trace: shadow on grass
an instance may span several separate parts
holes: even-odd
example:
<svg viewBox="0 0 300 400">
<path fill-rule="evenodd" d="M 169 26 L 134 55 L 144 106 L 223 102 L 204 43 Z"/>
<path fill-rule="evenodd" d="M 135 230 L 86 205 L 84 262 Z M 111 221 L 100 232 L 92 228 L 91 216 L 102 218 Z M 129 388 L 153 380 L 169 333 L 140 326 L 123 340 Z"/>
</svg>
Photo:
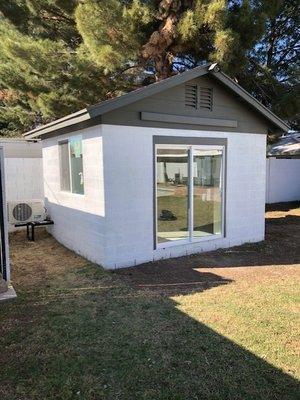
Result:
<svg viewBox="0 0 300 400">
<path fill-rule="evenodd" d="M 150 290 L 173 296 L 187 294 L 195 292 L 201 292 L 208 289 L 222 285 L 225 285 L 232 282 L 232 280 L 221 277 L 212 272 L 199 272 L 195 267 L 193 257 L 183 257 L 185 258 L 169 259 L 158 262 L 148 263 L 140 266 L 121 269 L 111 272 L 118 275 L 122 280 L 135 289 Z"/>
<path fill-rule="evenodd" d="M 14 303 L 6 303 L 0 306 L 0 400 L 77 400 L 289 400 L 294 400 L 299 397 L 300 385 L 294 378 L 180 310 L 180 304 L 173 297 L 178 295 L 187 296 L 224 285 L 230 285 L 232 281 L 215 274 L 214 270 L 202 272 L 200 267 L 216 267 L 275 264 L 293 264 L 299 255 L 299 229 L 294 219 L 288 225 L 285 218 L 279 218 L 279 222 L 267 221 L 267 240 L 261 244 L 252 244 L 236 248 L 149 264 L 140 267 L 109 273 L 96 266 L 79 266 L 77 257 L 48 236 L 42 236 L 34 245 L 34 263 L 32 259 L 32 248 L 20 238 L 17 243 L 12 243 L 12 249 L 21 256 L 15 264 L 14 274 L 20 274 L 17 289 L 20 295 Z M 45 252 L 50 249 L 52 256 L 45 259 Z M 38 286 L 38 290 L 33 290 L 32 283 Z M 30 274 L 30 281 L 25 279 Z"/>
<path fill-rule="evenodd" d="M 77 285 L 84 282 L 85 290 L 78 286 L 67 287 L 64 296 L 48 296 L 46 291 L 42 299 L 32 298 L 32 310 L 27 299 L 19 299 L 19 310 L 14 309 L 17 305 L 10 304 L 5 316 L 26 310 L 32 314 L 32 324 L 22 326 L 22 334 L 15 332 L 5 338 L 2 334 L 0 341 L 6 346 L 4 367 L 1 372 L 0 394 L 2 400 L 26 399 L 103 400 L 117 399 L 126 400 L 189 400 L 193 399 L 268 400 L 295 400 L 300 389 L 296 380 L 179 310 L 179 304 L 169 297 L 180 294 L 178 285 L 169 287 L 168 296 L 162 296 L 154 291 L 130 286 L 119 276 L 102 271 L 99 267 L 88 267 L 73 273 Z M 194 278 L 203 283 L 195 286 L 186 285 L 182 290 L 183 294 L 199 292 L 231 282 L 213 273 L 205 274 L 194 271 Z M 38 318 L 34 322 L 34 311 L 39 304 Z"/>
</svg>

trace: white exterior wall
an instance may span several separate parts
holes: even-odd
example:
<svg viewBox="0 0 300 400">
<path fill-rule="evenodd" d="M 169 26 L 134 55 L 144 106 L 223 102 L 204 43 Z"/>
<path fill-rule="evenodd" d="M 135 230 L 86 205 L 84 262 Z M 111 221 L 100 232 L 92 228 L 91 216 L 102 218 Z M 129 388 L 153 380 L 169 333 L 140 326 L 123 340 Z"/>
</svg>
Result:
<svg viewBox="0 0 300 400">
<path fill-rule="evenodd" d="M 6 195 L 7 201 L 32 200 L 43 200 L 44 196 L 43 185 L 43 172 L 42 157 L 38 158 L 5 158 Z"/>
<path fill-rule="evenodd" d="M 234 133 L 187 130 L 180 130 L 103 125 L 102 129 L 104 145 L 104 168 L 106 215 L 106 230 L 104 240 L 104 254 L 103 265 L 107 268 L 116 268 L 128 266 L 163 258 L 175 257 L 196 252 L 213 250 L 218 248 L 234 246 L 246 242 L 256 242 L 264 239 L 265 188 L 266 168 L 266 136 L 259 134 Z M 192 137 L 215 137 L 228 139 L 227 157 L 226 220 L 226 237 L 192 244 L 179 245 L 153 250 L 153 135 L 181 136 Z"/>
<path fill-rule="evenodd" d="M 0 140 L 0 145 L 3 149 L 4 157 L 5 183 L 6 201 L 9 202 L 22 201 L 39 200 L 43 201 L 44 198 L 43 183 L 42 146 L 40 142 L 28 142 L 24 140 L 12 139 Z M 12 224 L 9 224 L 9 232 L 16 230 Z"/>
<path fill-rule="evenodd" d="M 100 264 L 103 262 L 103 247 L 105 227 L 105 212 L 104 195 L 103 172 L 103 149 L 101 133 L 101 127 L 97 126 L 80 131 L 76 131 L 74 135 L 78 135 L 82 135 L 83 145 L 83 164 L 84 186 L 84 195 L 60 191 L 60 167 L 58 141 L 60 141 L 73 136 L 72 134 L 62 135 L 58 137 L 47 139 L 43 141 L 43 159 L 45 199 L 47 210 L 51 217 L 54 221 L 54 225 L 49 230 L 59 242 L 90 260 Z"/>
<path fill-rule="evenodd" d="M 282 202 L 295 201 L 300 200 L 300 159 L 278 159 L 271 157 L 267 159 L 267 182 L 266 199 L 266 203 L 271 203 Z"/>
<path fill-rule="evenodd" d="M 179 256 L 196 252 L 213 250 L 217 248 L 234 246 L 246 242 L 256 242 L 264 239 L 265 183 L 266 160 L 265 155 L 266 139 L 265 135 L 201 131 L 194 131 L 103 125 L 74 132 L 83 136 L 83 166 L 85 195 L 80 195 L 60 191 L 59 153 L 58 142 L 71 136 L 64 135 L 43 141 L 44 183 L 46 202 L 50 214 L 55 224 L 50 228 L 51 232 L 59 242 L 90 260 L 100 264 L 107 268 L 118 268 L 164 258 Z M 192 244 L 179 245 L 153 250 L 153 135 L 228 138 L 227 157 L 227 176 L 226 237 Z"/>
</svg>

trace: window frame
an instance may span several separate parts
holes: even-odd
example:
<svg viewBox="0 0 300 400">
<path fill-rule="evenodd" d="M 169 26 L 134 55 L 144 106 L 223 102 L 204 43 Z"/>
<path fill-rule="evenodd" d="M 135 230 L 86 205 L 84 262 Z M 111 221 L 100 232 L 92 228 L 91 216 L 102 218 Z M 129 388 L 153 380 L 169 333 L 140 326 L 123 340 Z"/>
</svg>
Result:
<svg viewBox="0 0 300 400">
<path fill-rule="evenodd" d="M 85 196 L 85 190 L 84 179 L 83 182 L 83 193 L 77 193 L 73 192 L 73 182 L 71 166 L 70 146 L 70 142 L 73 138 L 80 137 L 82 144 L 82 161 L 83 159 L 83 142 L 82 135 L 72 135 L 59 141 L 58 139 L 59 159 L 59 172 L 60 188 L 60 192 L 70 194 L 74 196 L 81 196 L 79 197 Z M 61 174 L 62 168 L 61 151 L 60 146 L 67 143 L 68 145 L 68 156 L 69 170 L 69 174 L 70 190 L 68 190 L 62 189 L 62 178 Z M 82 164 L 82 172 L 84 168 Z M 84 172 L 83 174 L 83 180 L 84 178 Z"/>
<path fill-rule="evenodd" d="M 226 184 L 227 152 L 227 139 L 223 140 L 212 138 L 213 141 L 216 141 L 216 144 L 200 144 L 202 138 L 187 138 L 187 142 L 193 142 L 195 143 L 181 144 L 183 143 L 177 144 L 176 142 L 178 138 L 173 137 L 174 141 L 172 144 L 172 138 L 167 137 L 166 143 L 161 143 L 162 139 L 157 144 L 155 136 L 153 142 L 153 192 L 154 202 L 153 206 L 154 230 L 153 236 L 154 242 L 154 249 L 161 249 L 180 245 L 193 244 L 224 238 L 226 237 Z M 158 217 L 157 212 L 158 208 L 157 203 L 157 150 L 158 148 L 188 149 L 188 165 L 189 173 L 188 196 L 188 223 L 189 235 L 187 239 L 180 239 L 168 242 L 158 243 L 158 239 L 157 235 L 158 231 Z M 221 225 L 221 234 L 213 234 L 200 237 L 193 236 L 193 231 L 194 215 L 193 211 L 194 207 L 194 198 L 193 194 L 194 190 L 193 165 L 194 149 L 213 150 L 222 150 L 221 175 L 221 214 L 222 218 Z M 208 139 L 209 143 L 211 140 L 208 138 L 203 138 L 204 143 Z M 185 140 L 181 136 L 180 141 Z"/>
</svg>

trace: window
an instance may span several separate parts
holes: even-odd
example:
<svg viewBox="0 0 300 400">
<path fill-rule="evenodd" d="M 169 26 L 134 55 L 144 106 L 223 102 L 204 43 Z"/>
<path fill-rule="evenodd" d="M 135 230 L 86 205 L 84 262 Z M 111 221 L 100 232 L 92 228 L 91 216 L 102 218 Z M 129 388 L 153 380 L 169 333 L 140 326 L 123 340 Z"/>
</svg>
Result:
<svg viewBox="0 0 300 400">
<path fill-rule="evenodd" d="M 156 145 L 156 240 L 158 244 L 183 240 L 190 242 L 211 236 L 222 236 L 223 232 L 223 178 L 224 146 L 207 146 L 163 145 Z"/>
<path fill-rule="evenodd" d="M 78 194 L 84 194 L 83 166 L 82 151 L 82 136 L 75 136 L 67 140 L 60 142 L 59 141 L 60 162 L 60 186 L 62 191 L 67 191 Z"/>
<path fill-rule="evenodd" d="M 157 148 L 157 199 L 158 221 L 158 234 L 157 239 L 158 243 L 179 239 L 189 238 L 188 219 L 188 192 L 189 188 L 188 173 L 188 149 L 183 149 Z"/>
</svg>

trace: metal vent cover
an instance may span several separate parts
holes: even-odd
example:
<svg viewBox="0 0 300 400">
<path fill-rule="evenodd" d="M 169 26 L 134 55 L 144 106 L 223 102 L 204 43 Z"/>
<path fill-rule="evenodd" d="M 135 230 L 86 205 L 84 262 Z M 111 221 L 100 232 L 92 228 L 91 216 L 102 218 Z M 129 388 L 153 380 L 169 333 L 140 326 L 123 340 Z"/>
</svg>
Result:
<svg viewBox="0 0 300 400">
<path fill-rule="evenodd" d="M 22 222 L 28 220 L 32 215 L 32 209 L 28 204 L 24 203 L 18 203 L 13 209 L 12 213 L 14 218 L 18 221 Z"/>
<path fill-rule="evenodd" d="M 202 108 L 206 109 L 211 111 L 213 106 L 213 92 L 212 88 L 210 88 L 200 87 L 199 94 L 199 107 Z"/>
<path fill-rule="evenodd" d="M 188 107 L 192 108 L 197 109 L 198 97 L 197 89 L 197 85 L 195 84 L 186 84 L 185 87 L 185 106 Z"/>
</svg>

